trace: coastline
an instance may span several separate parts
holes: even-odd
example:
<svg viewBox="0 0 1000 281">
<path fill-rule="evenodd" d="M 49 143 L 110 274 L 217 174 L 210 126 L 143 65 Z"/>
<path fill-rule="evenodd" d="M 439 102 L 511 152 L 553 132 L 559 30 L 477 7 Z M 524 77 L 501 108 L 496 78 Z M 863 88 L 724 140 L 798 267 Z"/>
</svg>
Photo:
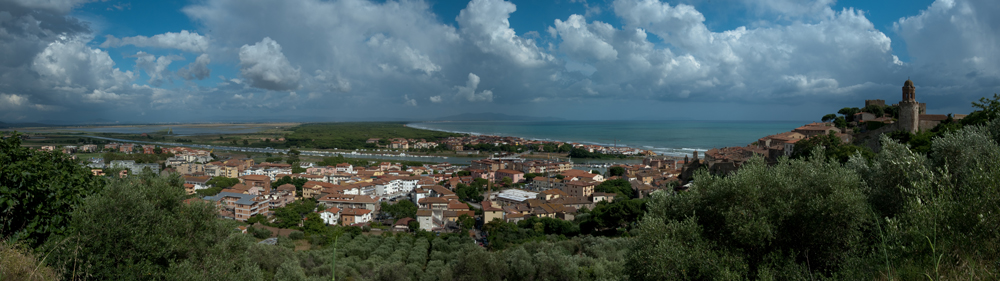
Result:
<svg viewBox="0 0 1000 281">
<path fill-rule="evenodd" d="M 417 129 L 451 133 L 466 134 L 477 136 L 488 136 L 511 137 L 523 138 L 527 140 L 553 142 L 576 143 L 609 147 L 620 147 L 644 150 L 655 152 L 657 156 L 663 156 L 677 158 L 681 158 L 692 155 L 693 152 L 698 152 L 699 157 L 703 157 L 705 153 L 711 148 L 669 148 L 649 146 L 648 145 L 640 146 L 626 144 L 620 143 L 616 145 L 614 144 L 585 140 L 564 140 L 548 138 L 541 138 L 498 133 L 485 133 L 470 131 L 466 131 L 448 130 L 423 126 L 419 124 L 432 123 L 445 123 L 443 122 L 414 122 L 403 124 L 407 127 Z M 508 121 L 495 121 L 505 123 Z M 514 123 L 519 121 L 510 121 Z"/>
</svg>

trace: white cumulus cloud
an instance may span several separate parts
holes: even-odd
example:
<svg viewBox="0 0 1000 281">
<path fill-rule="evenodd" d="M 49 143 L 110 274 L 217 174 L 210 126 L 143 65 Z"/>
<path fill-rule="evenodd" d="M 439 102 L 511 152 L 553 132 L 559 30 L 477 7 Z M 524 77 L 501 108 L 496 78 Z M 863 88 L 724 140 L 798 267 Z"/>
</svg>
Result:
<svg viewBox="0 0 1000 281">
<path fill-rule="evenodd" d="M 417 101 L 414 99 L 409 98 L 408 95 L 404 95 L 403 100 L 404 98 L 404 104 L 408 106 L 417 106 Z"/>
<path fill-rule="evenodd" d="M 493 102 L 493 94 L 491 90 L 484 90 L 477 93 L 477 89 L 480 82 L 480 77 L 473 73 L 468 73 L 468 80 L 465 86 L 457 86 L 454 88 L 458 90 L 457 96 L 465 99 L 471 102 L 484 101 L 489 102 Z"/>
<path fill-rule="evenodd" d="M 108 34 L 105 41 L 100 46 L 103 48 L 117 47 L 127 45 L 133 45 L 139 47 L 171 48 L 191 52 L 206 52 L 209 48 L 209 38 L 194 32 L 190 32 L 185 29 L 178 33 L 173 32 L 169 32 L 152 36 L 153 37 L 140 36 L 117 38 Z"/>
<path fill-rule="evenodd" d="M 90 89 L 106 88 L 125 85 L 133 80 L 133 75 L 131 71 L 123 72 L 114 67 L 115 63 L 105 51 L 87 47 L 84 39 L 78 37 L 68 38 L 63 37 L 62 39 L 51 43 L 40 53 L 35 57 L 31 68 L 42 76 L 43 80 L 55 86 Z"/>
<path fill-rule="evenodd" d="M 515 31 L 510 27 L 509 19 L 510 14 L 516 11 L 516 6 L 509 2 L 501 0 L 472 0 L 459 14 L 456 19 L 463 34 L 477 46 L 482 52 L 498 55 L 512 60 L 523 66 L 537 66 L 553 60 L 553 56 L 546 53 L 535 45 L 535 41 L 517 36 Z"/>
<path fill-rule="evenodd" d="M 187 80 L 201 80 L 205 79 L 209 77 L 212 71 L 208 68 L 208 65 L 211 61 L 208 54 L 200 54 L 195 60 L 195 61 L 182 68 L 178 70 L 178 75 Z"/>
<path fill-rule="evenodd" d="M 280 44 L 268 37 L 266 37 L 252 46 L 248 45 L 241 46 L 239 54 L 241 75 L 248 80 L 251 86 L 259 88 L 278 91 L 285 90 L 290 90 L 298 88 L 300 76 L 300 69 L 292 66 L 283 53 Z"/>
<path fill-rule="evenodd" d="M 136 59 L 136 69 L 142 69 L 150 78 L 147 83 L 156 86 L 161 85 L 170 73 L 167 69 L 172 62 L 173 58 L 166 56 L 157 57 L 154 55 L 140 51 L 135 55 Z"/>
</svg>

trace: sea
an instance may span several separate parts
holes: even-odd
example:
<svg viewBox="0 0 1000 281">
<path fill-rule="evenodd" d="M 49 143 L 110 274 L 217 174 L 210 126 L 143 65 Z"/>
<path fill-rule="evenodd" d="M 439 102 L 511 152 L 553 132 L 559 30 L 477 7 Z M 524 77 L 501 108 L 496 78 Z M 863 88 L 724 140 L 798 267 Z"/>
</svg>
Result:
<svg viewBox="0 0 1000 281">
<path fill-rule="evenodd" d="M 756 141 L 761 137 L 789 131 L 810 122 L 808 121 L 476 121 L 436 122 L 411 123 L 406 126 L 422 129 L 478 135 L 492 135 L 522 137 L 527 139 L 603 145 L 608 146 L 622 146 L 650 150 L 660 155 L 683 157 L 696 151 L 702 154 L 709 149 L 734 146 L 745 146 Z"/>
</svg>

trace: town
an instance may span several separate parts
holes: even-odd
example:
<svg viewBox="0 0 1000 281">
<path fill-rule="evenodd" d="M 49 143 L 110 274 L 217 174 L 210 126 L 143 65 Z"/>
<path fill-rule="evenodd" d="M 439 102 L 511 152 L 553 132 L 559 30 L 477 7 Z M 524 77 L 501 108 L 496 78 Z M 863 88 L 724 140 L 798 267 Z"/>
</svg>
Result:
<svg viewBox="0 0 1000 281">
<path fill-rule="evenodd" d="M 759 157 L 772 164 L 782 157 L 798 156 L 806 149 L 798 146 L 825 137 L 845 144 L 874 138 L 881 134 L 897 131 L 912 133 L 929 130 L 941 124 L 960 120 L 967 115 L 931 115 L 923 113 L 926 105 L 916 102 L 913 81 L 904 82 L 902 101 L 888 107 L 883 100 L 866 100 L 864 109 L 846 108 L 840 112 L 843 116 L 824 116 L 824 122 L 810 123 L 786 132 L 763 137 L 746 146 L 710 149 L 700 157 L 698 152 L 683 158 L 656 155 L 650 151 L 631 148 L 531 140 L 517 137 L 474 135 L 447 138 L 436 142 L 419 139 L 388 139 L 370 138 L 365 143 L 377 145 L 377 151 L 411 151 L 441 149 L 470 152 L 486 156 L 467 165 L 441 163 L 412 166 L 390 161 L 350 161 L 341 157 L 339 163 L 318 163 L 297 160 L 301 152 L 294 149 L 288 151 L 289 160 L 284 162 L 278 157 L 259 162 L 252 158 L 219 158 L 211 151 L 186 147 L 164 147 L 156 145 L 112 142 L 101 145 L 92 144 L 59 146 L 43 146 L 38 149 L 71 153 L 113 152 L 120 154 L 162 155 L 163 161 L 141 163 L 131 160 L 85 159 L 94 176 L 126 177 L 130 174 L 148 172 L 168 175 L 176 173 L 183 177 L 185 191 L 195 199 L 217 203 L 220 218 L 265 224 L 276 221 L 273 211 L 306 199 L 316 204 L 315 211 L 326 225 L 356 226 L 371 230 L 451 232 L 470 231 L 474 237 L 482 237 L 474 229 L 495 220 L 513 223 L 532 217 L 572 220 L 580 213 L 614 201 L 646 197 L 659 190 L 682 190 L 689 186 L 695 171 L 703 168 L 712 174 L 723 175 L 733 173 L 753 157 Z M 528 149 L 532 152 L 565 152 L 576 150 L 609 155 L 644 156 L 641 163 L 608 165 L 606 172 L 576 169 L 572 160 L 522 158 L 524 151 L 488 151 L 500 147 Z M 403 216 L 384 210 L 402 204 L 416 210 Z M 621 185 L 628 188 L 628 194 L 618 194 L 610 191 L 620 191 Z"/>
</svg>

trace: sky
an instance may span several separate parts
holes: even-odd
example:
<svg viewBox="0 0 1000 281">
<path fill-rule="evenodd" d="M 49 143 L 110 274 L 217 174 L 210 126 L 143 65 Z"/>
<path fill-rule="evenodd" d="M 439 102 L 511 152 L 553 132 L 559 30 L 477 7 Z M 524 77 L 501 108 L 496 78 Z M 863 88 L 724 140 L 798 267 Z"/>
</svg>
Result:
<svg viewBox="0 0 1000 281">
<path fill-rule="evenodd" d="M 0 122 L 108 123 L 430 120 L 455 114 L 485 112 L 579 120 L 814 120 L 845 107 L 863 107 L 865 99 L 882 99 L 891 104 L 900 101 L 902 82 L 911 78 L 917 86 L 917 98 L 931 114 L 969 113 L 972 102 L 1000 91 L 1000 20 L 1000 0 L 889 0 L 883 1 L 787 0 L 574 0 L 528 1 L 478 0 L 467 1 L 265 0 L 174 0 L 152 1 L 108 0 L 0 0 Z"/>
</svg>

